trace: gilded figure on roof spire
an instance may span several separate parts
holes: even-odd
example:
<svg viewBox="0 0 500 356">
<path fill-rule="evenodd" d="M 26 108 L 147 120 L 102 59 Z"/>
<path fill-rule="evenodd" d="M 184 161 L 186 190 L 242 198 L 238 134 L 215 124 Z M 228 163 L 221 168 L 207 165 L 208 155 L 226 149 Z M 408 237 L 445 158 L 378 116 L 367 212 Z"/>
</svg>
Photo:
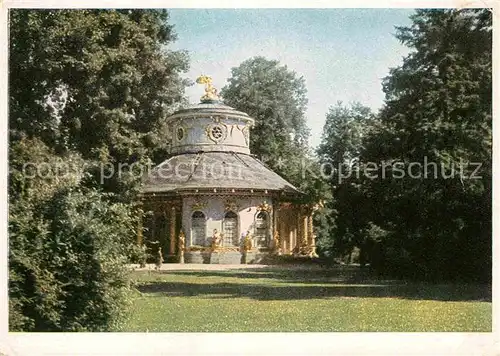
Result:
<svg viewBox="0 0 500 356">
<path fill-rule="evenodd" d="M 217 89 L 212 85 L 212 78 L 209 76 L 205 75 L 201 75 L 196 79 L 196 83 L 201 84 L 205 84 L 205 94 L 201 97 L 201 101 L 203 102 L 210 101 L 218 101 L 219 97 L 217 93 Z"/>
</svg>

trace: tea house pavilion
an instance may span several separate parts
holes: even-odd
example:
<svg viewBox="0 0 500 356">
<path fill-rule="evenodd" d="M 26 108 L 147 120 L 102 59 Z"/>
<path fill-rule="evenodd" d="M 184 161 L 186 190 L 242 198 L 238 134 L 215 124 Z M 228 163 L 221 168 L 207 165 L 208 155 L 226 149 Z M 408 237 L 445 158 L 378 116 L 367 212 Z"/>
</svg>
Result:
<svg viewBox="0 0 500 356">
<path fill-rule="evenodd" d="M 196 82 L 205 84 L 205 93 L 199 104 L 189 106 L 176 112 L 166 119 L 170 144 L 170 157 L 153 169 L 143 180 L 140 196 L 144 210 L 152 212 L 141 224 L 138 234 L 138 243 L 143 243 L 156 253 L 162 253 L 166 262 L 235 264 L 244 263 L 258 263 L 275 254 L 316 255 L 312 221 L 313 206 L 296 203 L 302 195 L 300 191 L 252 155 L 249 149 L 250 130 L 255 121 L 245 113 L 236 110 L 219 102 L 216 91 L 211 84 L 211 78 L 203 75 Z"/>
</svg>

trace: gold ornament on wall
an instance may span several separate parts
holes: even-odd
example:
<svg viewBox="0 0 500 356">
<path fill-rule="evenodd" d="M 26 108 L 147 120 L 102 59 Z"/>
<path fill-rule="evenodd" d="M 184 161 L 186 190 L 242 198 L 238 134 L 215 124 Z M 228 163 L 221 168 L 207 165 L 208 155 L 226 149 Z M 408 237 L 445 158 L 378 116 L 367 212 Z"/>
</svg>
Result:
<svg viewBox="0 0 500 356">
<path fill-rule="evenodd" d="M 207 206 L 207 202 L 203 202 L 200 200 L 194 200 L 196 201 L 192 204 L 191 209 L 193 211 L 197 211 L 202 210 Z"/>
<path fill-rule="evenodd" d="M 271 205 L 268 204 L 267 201 L 264 201 L 263 203 L 258 206 L 257 210 L 259 211 L 270 212 L 272 208 Z"/>
<path fill-rule="evenodd" d="M 228 199 L 225 203 L 225 210 L 228 211 L 233 211 L 237 212 L 239 210 L 239 206 L 237 205 L 235 201 L 229 200 Z"/>
</svg>

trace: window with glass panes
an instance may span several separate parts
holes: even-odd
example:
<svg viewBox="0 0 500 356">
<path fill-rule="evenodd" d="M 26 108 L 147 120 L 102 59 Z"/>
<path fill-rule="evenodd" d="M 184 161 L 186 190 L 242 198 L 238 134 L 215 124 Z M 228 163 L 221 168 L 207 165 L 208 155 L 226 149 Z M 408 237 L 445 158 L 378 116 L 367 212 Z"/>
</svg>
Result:
<svg viewBox="0 0 500 356">
<path fill-rule="evenodd" d="M 206 239 L 206 219 L 204 213 L 199 211 L 195 211 L 192 215 L 192 221 L 191 219 L 192 224 L 191 228 L 192 240 L 192 244 L 197 245 L 204 246 Z"/>
<path fill-rule="evenodd" d="M 239 246 L 238 223 L 238 215 L 232 211 L 228 211 L 225 215 L 223 223 L 223 246 Z"/>
<path fill-rule="evenodd" d="M 255 220 L 255 239 L 257 246 L 262 247 L 267 247 L 268 245 L 268 225 L 269 217 L 267 213 L 262 211 L 256 215 Z"/>
</svg>

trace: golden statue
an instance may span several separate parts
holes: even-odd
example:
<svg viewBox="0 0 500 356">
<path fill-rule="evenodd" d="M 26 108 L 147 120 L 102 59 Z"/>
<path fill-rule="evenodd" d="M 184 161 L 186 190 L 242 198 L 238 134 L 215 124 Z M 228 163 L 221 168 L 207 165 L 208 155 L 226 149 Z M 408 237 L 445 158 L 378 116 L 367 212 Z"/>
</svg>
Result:
<svg viewBox="0 0 500 356">
<path fill-rule="evenodd" d="M 215 101 L 219 100 L 218 93 L 217 95 L 217 90 L 212 84 L 212 78 L 206 75 L 202 75 L 196 79 L 196 83 L 201 84 L 205 84 L 205 94 L 201 97 L 201 101 Z"/>
<path fill-rule="evenodd" d="M 261 211 L 270 212 L 271 210 L 271 205 L 268 204 L 267 201 L 265 201 L 260 205 L 258 206 L 258 210 Z"/>
<path fill-rule="evenodd" d="M 246 252 L 252 249 L 252 237 L 250 231 L 247 231 L 246 235 L 243 242 L 243 250 Z"/>
<path fill-rule="evenodd" d="M 185 235 L 183 231 L 181 231 L 178 237 L 178 240 L 179 252 L 184 252 L 185 248 Z"/>
<path fill-rule="evenodd" d="M 212 250 L 216 250 L 220 245 L 222 238 L 222 234 L 217 231 L 219 230 L 215 229 L 214 228 L 212 237 L 211 246 Z"/>
<path fill-rule="evenodd" d="M 179 259 L 179 263 L 183 264 L 184 262 L 185 243 L 185 234 L 183 230 L 181 230 L 179 235 L 178 238 L 178 242 L 179 254 L 178 252 Z"/>
<path fill-rule="evenodd" d="M 273 238 L 273 251 L 278 254 L 280 254 L 281 250 L 280 252 L 281 247 L 280 238 L 278 231 L 275 231 Z"/>
</svg>

